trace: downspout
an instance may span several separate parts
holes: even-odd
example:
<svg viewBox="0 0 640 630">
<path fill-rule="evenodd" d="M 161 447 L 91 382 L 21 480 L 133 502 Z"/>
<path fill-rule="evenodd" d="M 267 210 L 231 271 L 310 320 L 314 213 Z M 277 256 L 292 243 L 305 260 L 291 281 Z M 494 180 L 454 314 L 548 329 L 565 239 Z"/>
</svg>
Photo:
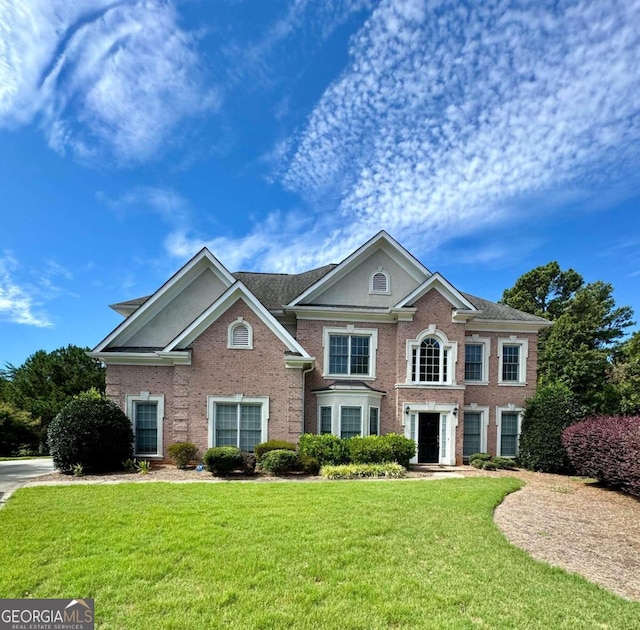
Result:
<svg viewBox="0 0 640 630">
<path fill-rule="evenodd" d="M 302 372 L 302 394 L 301 399 L 302 403 L 301 424 L 301 435 L 305 433 L 305 407 L 306 409 L 305 401 L 306 379 L 306 375 L 314 370 L 314 364 L 312 363 L 310 367 Z"/>
</svg>

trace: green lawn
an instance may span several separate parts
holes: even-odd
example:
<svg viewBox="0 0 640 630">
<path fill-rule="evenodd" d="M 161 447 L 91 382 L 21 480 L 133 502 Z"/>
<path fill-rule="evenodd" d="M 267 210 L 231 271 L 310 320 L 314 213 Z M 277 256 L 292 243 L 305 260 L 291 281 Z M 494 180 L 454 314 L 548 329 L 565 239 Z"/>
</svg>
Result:
<svg viewBox="0 0 640 630">
<path fill-rule="evenodd" d="M 28 488 L 18 491 L 0 512 L 0 597 L 95 597 L 97 628 L 121 629 L 298 628 L 362 629 L 385 628 L 545 628 L 638 628 L 640 604 L 626 601 L 578 577 L 536 562 L 508 543 L 492 523 L 492 511 L 505 494 L 519 487 L 519 481 L 505 477 L 427 481 L 339 482 L 314 483 L 136 484 Z"/>
</svg>

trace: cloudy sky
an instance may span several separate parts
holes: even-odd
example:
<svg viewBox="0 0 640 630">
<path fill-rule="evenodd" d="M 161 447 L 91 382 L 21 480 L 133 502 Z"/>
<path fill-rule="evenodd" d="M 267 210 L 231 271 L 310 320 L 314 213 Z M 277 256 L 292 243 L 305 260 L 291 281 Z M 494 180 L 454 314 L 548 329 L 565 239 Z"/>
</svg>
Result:
<svg viewBox="0 0 640 630">
<path fill-rule="evenodd" d="M 107 304 L 151 293 L 201 247 L 207 245 L 230 270 L 294 272 L 341 260 L 382 227 L 424 262 L 463 290 L 495 300 L 524 272 L 555 259 L 592 280 L 612 282 L 617 302 L 640 311 L 640 0 L 575 1 L 322 0 L 47 0 L 0 0 L 0 364 L 18 364 L 38 349 L 51 350 L 69 344 L 93 346 L 120 321 Z"/>
</svg>

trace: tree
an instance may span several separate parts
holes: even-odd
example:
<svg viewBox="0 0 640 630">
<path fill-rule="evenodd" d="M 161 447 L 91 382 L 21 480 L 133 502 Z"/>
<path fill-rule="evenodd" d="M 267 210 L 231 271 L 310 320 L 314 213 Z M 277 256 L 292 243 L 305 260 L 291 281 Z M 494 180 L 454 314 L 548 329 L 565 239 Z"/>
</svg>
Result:
<svg viewBox="0 0 640 630">
<path fill-rule="evenodd" d="M 104 394 L 105 389 L 105 371 L 99 361 L 89 357 L 86 353 L 88 349 L 71 345 L 48 353 L 41 349 L 32 355 L 19 367 L 8 364 L 1 375 L 6 381 L 3 395 L 5 399 L 19 409 L 30 412 L 33 417 L 40 420 L 41 430 L 45 432 L 50 422 L 73 397 L 88 389 L 95 388 Z"/>
<path fill-rule="evenodd" d="M 640 332 L 635 332 L 627 341 L 620 345 L 614 354 L 613 366 L 611 372 L 611 380 L 618 396 L 618 412 L 624 414 L 640 415 Z"/>
<path fill-rule="evenodd" d="M 12 456 L 19 455 L 22 448 L 29 452 L 37 449 L 39 438 L 38 423 L 32 418 L 30 413 L 18 409 L 9 403 L 0 402 L 0 456 Z"/>
<path fill-rule="evenodd" d="M 538 346 L 538 380 L 541 385 L 563 383 L 573 392 L 585 413 L 609 413 L 616 410 L 618 395 L 611 381 L 611 359 L 617 344 L 625 333 L 625 329 L 633 324 L 631 307 L 616 307 L 611 284 L 599 281 L 585 285 L 581 276 L 573 270 L 561 271 L 557 262 L 553 262 L 532 270 L 519 278 L 512 289 L 507 289 L 503 294 L 502 302 L 512 307 L 546 317 L 555 322 L 553 326 L 540 334 Z"/>
<path fill-rule="evenodd" d="M 582 276 L 572 269 L 562 271 L 555 260 L 545 265 L 537 267 L 521 276 L 511 289 L 506 289 L 500 302 L 522 311 L 552 320 L 557 319 L 565 310 L 568 304 L 575 294 L 584 284 Z"/>
</svg>

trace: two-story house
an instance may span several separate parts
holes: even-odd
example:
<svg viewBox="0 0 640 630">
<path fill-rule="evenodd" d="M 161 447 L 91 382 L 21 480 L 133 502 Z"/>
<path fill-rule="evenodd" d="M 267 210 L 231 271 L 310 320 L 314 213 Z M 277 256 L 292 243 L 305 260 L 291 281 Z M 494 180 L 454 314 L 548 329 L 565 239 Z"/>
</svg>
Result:
<svg viewBox="0 0 640 630">
<path fill-rule="evenodd" d="M 296 441 L 303 432 L 330 433 L 344 437 L 397 432 L 413 439 L 419 444 L 415 462 L 459 465 L 468 454 L 481 451 L 509 457 L 516 456 L 523 403 L 536 389 L 537 334 L 549 321 L 459 291 L 438 273 L 430 271 L 388 234 L 382 231 L 341 262 L 298 274 L 231 273 L 206 249 L 202 250 L 152 295 L 112 305 L 126 319 L 90 353 L 107 365 L 107 395 L 116 401 L 133 421 L 136 457 L 163 459 L 169 443 L 192 440 L 203 451 L 212 446 L 233 445 L 247 451 L 269 438 Z"/>
</svg>

